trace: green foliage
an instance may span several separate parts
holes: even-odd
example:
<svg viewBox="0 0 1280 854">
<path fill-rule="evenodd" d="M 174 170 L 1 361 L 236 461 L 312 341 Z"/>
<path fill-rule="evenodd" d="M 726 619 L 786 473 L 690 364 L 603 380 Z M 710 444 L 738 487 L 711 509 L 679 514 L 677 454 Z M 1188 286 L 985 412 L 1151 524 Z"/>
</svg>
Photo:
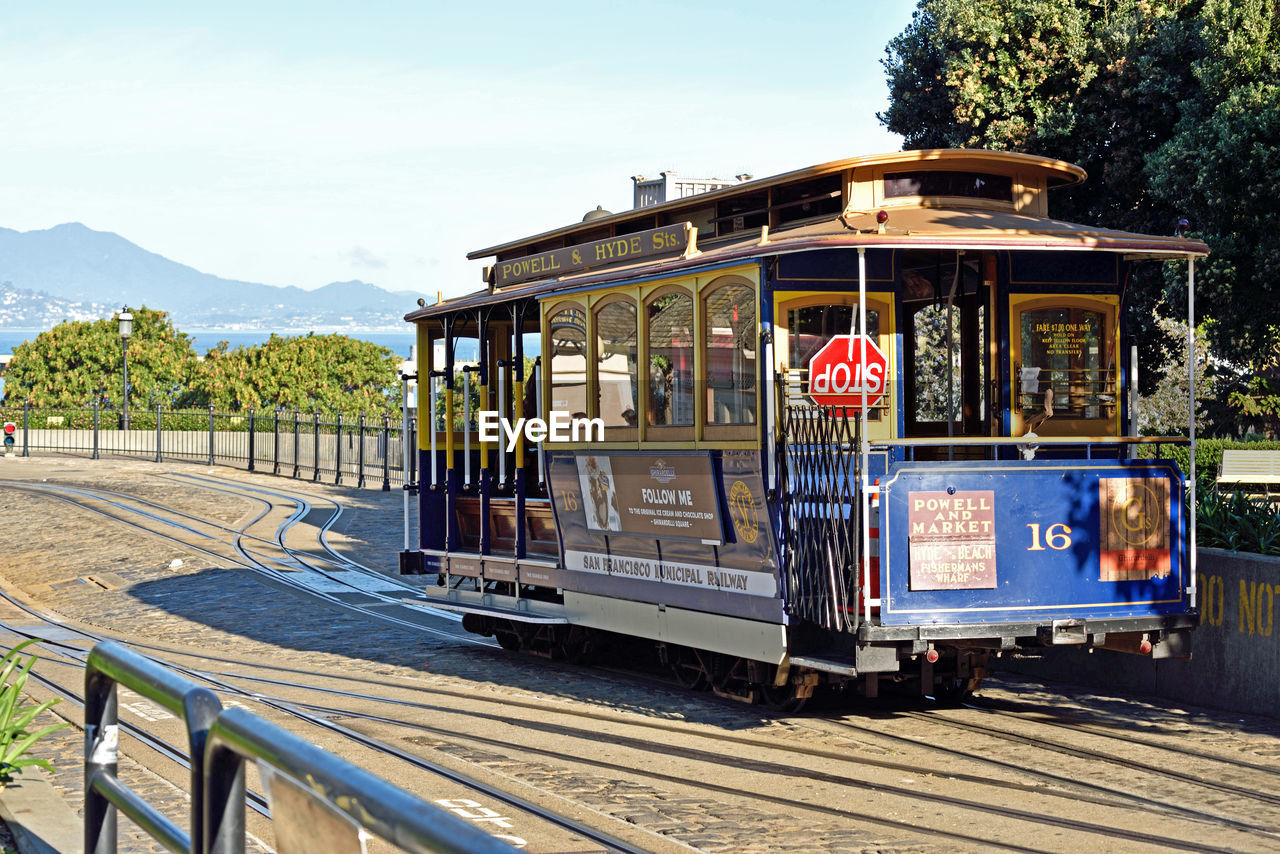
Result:
<svg viewBox="0 0 1280 854">
<path fill-rule="evenodd" d="M 1185 322 L 1158 317 L 1157 325 L 1168 341 L 1168 357 L 1163 365 L 1153 367 L 1160 377 L 1152 393 L 1141 397 L 1138 408 L 1139 417 L 1138 430 L 1140 434 L 1163 436 L 1180 436 L 1188 434 L 1188 393 L 1186 356 L 1188 327 Z M 1210 340 L 1203 325 L 1196 333 L 1195 381 L 1197 402 L 1196 415 L 1197 431 L 1202 435 L 1210 426 L 1206 405 L 1214 402 L 1217 394 L 1217 378 L 1208 371 L 1212 358 L 1210 351 Z"/>
<path fill-rule="evenodd" d="M 1197 544 L 1201 546 L 1270 555 L 1280 555 L 1280 505 L 1266 497 L 1253 497 L 1242 491 L 1219 493 L 1212 478 L 1201 478 L 1197 493 Z"/>
<path fill-rule="evenodd" d="M 935 146 L 1020 149 L 1047 136 L 1070 136 L 1076 124 L 1077 92 L 1098 75 L 1098 63 L 1090 50 L 1091 10 L 1081 3 L 1038 0 L 923 0 L 906 31 L 890 42 L 884 64 L 890 79 L 891 105 L 880 118 L 891 130 L 905 134 L 908 148 Z"/>
<path fill-rule="evenodd" d="M 1262 554 L 1280 555 L 1280 504 L 1263 496 L 1254 496 L 1246 490 L 1219 491 L 1216 481 L 1220 470 L 1223 451 L 1229 449 L 1280 451 L 1280 441 L 1242 441 L 1218 439 L 1197 439 L 1196 453 L 1197 545 L 1205 547 L 1220 548 Z M 1141 446 L 1142 457 L 1152 458 L 1157 456 L 1175 461 L 1186 478 L 1190 476 L 1189 446 Z"/>
<path fill-rule="evenodd" d="M 1209 478 L 1211 483 L 1217 479 L 1220 470 L 1223 450 L 1229 449 L 1280 451 L 1280 441 L 1254 441 L 1227 439 L 1198 439 L 1196 443 L 1196 466 L 1198 479 Z M 1159 445 L 1159 457 L 1175 461 L 1186 478 L 1190 476 L 1190 460 L 1189 447 L 1184 445 Z M 1140 456 L 1147 458 L 1157 457 L 1157 448 L 1148 445 L 1140 447 Z"/>
<path fill-rule="evenodd" d="M 5 376 L 5 401 L 11 403 L 27 398 L 39 407 L 84 407 L 97 401 L 104 406 L 119 406 L 123 398 L 123 349 L 116 318 L 93 321 L 64 322 L 17 347 Z M 188 387 L 198 364 L 188 335 L 176 331 L 166 312 L 145 308 L 134 309 L 133 333 L 128 344 L 130 407 L 154 406 L 158 401 L 167 404 L 180 403 L 183 390 Z"/>
<path fill-rule="evenodd" d="M 14 774 L 27 767 L 36 766 L 52 771 L 53 767 L 46 759 L 23 756 L 40 739 L 71 724 L 64 722 L 50 725 L 34 731 L 27 731 L 36 717 L 60 701 L 56 699 L 37 704 L 22 705 L 22 695 L 37 656 L 31 655 L 22 660 L 21 650 L 37 641 L 33 639 L 19 644 L 0 660 L 0 734 L 0 785 L 10 783 Z"/>
<path fill-rule="evenodd" d="M 911 24 L 888 45 L 884 62 L 891 100 L 880 121 L 906 138 L 905 147 L 960 146 L 1015 150 L 1055 157 L 1082 165 L 1094 180 L 1054 192 L 1053 211 L 1063 219 L 1146 233 L 1168 234 L 1181 215 L 1192 220 L 1192 235 L 1206 240 L 1213 254 L 1197 264 L 1197 308 L 1212 320 L 1217 353 L 1244 363 L 1241 374 L 1246 380 L 1262 373 L 1252 356 L 1269 356 L 1280 335 L 1280 194 L 1280 0 L 921 0 Z M 1176 315 L 1185 304 L 1186 263 L 1137 266 L 1128 289 L 1129 324 L 1144 352 L 1166 352 L 1165 336 L 1152 324 L 1155 310 Z M 1268 420 L 1279 407 L 1276 383 L 1244 383 L 1236 409 Z M 1151 370 L 1143 374 L 1143 390 L 1151 393 L 1160 375 Z"/>
<path fill-rule="evenodd" d="M 1263 350 L 1255 351 L 1246 369 L 1229 378 L 1224 388 L 1229 406 L 1233 413 L 1233 420 L 1239 427 L 1238 433 L 1258 432 L 1271 439 L 1280 438 L 1280 329 L 1273 327 L 1269 332 L 1270 342 Z"/>
<path fill-rule="evenodd" d="M 1275 0 L 1207 0 L 1195 24 L 1201 46 L 1191 67 L 1197 86 L 1192 96 L 1178 103 L 1179 119 L 1171 137 L 1145 163 L 1154 193 L 1177 200 L 1192 222 L 1193 232 L 1212 246 L 1212 255 L 1197 265 L 1197 300 L 1218 318 L 1218 348 L 1247 362 L 1254 352 L 1273 358 L 1280 318 L 1280 234 L 1274 226 L 1280 216 L 1280 3 Z M 1171 276 L 1170 290 L 1185 292 L 1183 285 Z"/>
<path fill-rule="evenodd" d="M 291 337 L 273 336 L 259 346 L 241 347 L 228 351 L 225 342 L 209 352 L 192 384 L 191 401 L 197 405 L 213 405 L 216 409 L 233 411 L 282 409 L 307 411 L 316 410 L 398 415 L 401 404 L 401 388 L 397 371 L 400 361 L 390 349 L 338 334 L 310 335 Z"/>
</svg>

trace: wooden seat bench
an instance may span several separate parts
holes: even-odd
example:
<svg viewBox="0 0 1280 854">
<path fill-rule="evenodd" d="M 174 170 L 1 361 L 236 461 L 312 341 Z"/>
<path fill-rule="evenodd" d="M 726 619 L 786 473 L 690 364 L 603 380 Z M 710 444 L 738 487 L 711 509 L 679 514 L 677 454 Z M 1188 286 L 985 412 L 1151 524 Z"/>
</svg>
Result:
<svg viewBox="0 0 1280 854">
<path fill-rule="evenodd" d="M 548 500 L 530 500 L 525 503 L 526 549 L 529 556 L 558 556 L 559 550 L 552 509 Z M 516 516 L 515 500 L 508 498 L 495 498 L 490 500 L 490 546 L 493 554 L 514 554 L 517 527 L 520 523 Z M 458 521 L 464 547 L 473 549 L 478 548 L 481 531 L 481 499 L 475 496 L 460 496 L 457 500 Z"/>
<path fill-rule="evenodd" d="M 1243 485 L 1265 486 L 1268 496 L 1273 485 L 1280 486 L 1280 450 L 1256 450 L 1228 449 L 1223 451 L 1222 462 L 1217 480 L 1217 486 L 1220 491 L 1225 487 L 1237 488 Z"/>
</svg>

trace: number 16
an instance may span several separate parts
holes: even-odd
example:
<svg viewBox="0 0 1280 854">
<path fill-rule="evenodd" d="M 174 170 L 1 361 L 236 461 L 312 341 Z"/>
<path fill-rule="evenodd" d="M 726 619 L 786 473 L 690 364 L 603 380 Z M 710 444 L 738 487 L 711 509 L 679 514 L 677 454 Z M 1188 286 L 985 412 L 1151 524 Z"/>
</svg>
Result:
<svg viewBox="0 0 1280 854">
<path fill-rule="evenodd" d="M 1040 523 L 1030 523 L 1025 526 L 1030 528 L 1032 533 L 1032 545 L 1026 550 L 1033 551 L 1044 551 L 1046 543 L 1049 549 L 1058 550 L 1064 550 L 1070 547 L 1072 543 L 1071 536 L 1071 528 L 1063 523 L 1057 523 L 1049 526 L 1045 532 L 1045 544 L 1041 544 Z"/>
</svg>

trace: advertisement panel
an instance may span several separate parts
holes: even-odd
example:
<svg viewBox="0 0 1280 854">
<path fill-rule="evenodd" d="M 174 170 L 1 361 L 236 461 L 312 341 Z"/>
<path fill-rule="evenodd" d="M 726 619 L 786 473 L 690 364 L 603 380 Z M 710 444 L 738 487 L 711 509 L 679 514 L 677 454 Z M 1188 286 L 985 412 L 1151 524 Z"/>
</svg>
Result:
<svg viewBox="0 0 1280 854">
<path fill-rule="evenodd" d="M 709 453 L 692 456 L 579 453 L 576 458 L 577 486 L 583 501 L 586 525 L 590 531 L 646 537 L 678 537 L 717 545 L 723 542 L 718 496 Z"/>
<path fill-rule="evenodd" d="M 668 453 L 576 450 L 549 452 L 547 471 L 564 550 L 564 588 L 584 592 L 773 621 L 782 619 L 774 548 L 757 455 L 734 451 L 676 451 Z"/>
</svg>

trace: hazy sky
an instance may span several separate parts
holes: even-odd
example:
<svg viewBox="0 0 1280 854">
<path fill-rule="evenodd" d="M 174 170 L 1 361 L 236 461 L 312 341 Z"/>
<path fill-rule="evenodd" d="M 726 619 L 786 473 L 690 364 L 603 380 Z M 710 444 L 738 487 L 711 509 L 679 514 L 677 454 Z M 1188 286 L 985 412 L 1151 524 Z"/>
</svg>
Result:
<svg viewBox="0 0 1280 854">
<path fill-rule="evenodd" d="M 390 289 L 459 294 L 480 287 L 480 262 L 467 262 L 466 252 L 577 221 L 598 204 L 616 212 L 631 206 L 631 176 L 671 169 L 690 175 L 769 175 L 838 158 L 901 148 L 876 120 L 887 92 L 879 62 L 888 40 L 908 24 L 914 4 L 901 0 L 825 2 L 488 2 L 223 2 L 214 4 L 124 2 L 0 3 L 0 226 L 26 231 L 72 221 L 119 234 L 151 251 L 222 277 L 307 288 L 356 277 Z"/>
</svg>

